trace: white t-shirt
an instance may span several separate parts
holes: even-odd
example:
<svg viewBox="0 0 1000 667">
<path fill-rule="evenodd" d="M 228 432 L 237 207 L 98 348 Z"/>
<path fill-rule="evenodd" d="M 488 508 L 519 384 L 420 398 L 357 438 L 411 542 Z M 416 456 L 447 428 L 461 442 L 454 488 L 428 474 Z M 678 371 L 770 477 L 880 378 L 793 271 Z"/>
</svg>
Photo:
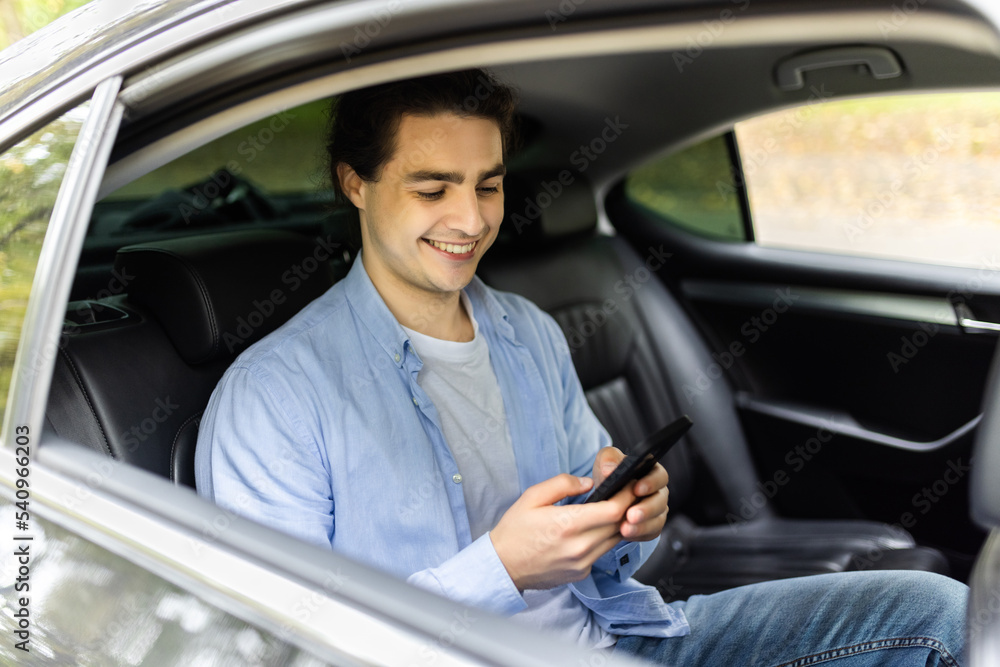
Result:
<svg viewBox="0 0 1000 667">
<path fill-rule="evenodd" d="M 520 495 L 520 485 L 501 393 L 490 361 L 488 346 L 479 331 L 468 297 L 462 291 L 461 302 L 473 323 L 474 339 L 468 342 L 455 342 L 434 338 L 404 327 L 423 365 L 416 381 L 432 400 L 438 413 L 443 434 L 459 470 L 473 540 L 490 531 Z M 529 607 L 511 618 L 517 622 L 550 630 L 582 645 L 598 648 L 614 645 L 615 636 L 605 632 L 594 622 L 591 611 L 584 606 L 565 585 L 547 590 L 526 590 L 523 596 Z"/>
</svg>

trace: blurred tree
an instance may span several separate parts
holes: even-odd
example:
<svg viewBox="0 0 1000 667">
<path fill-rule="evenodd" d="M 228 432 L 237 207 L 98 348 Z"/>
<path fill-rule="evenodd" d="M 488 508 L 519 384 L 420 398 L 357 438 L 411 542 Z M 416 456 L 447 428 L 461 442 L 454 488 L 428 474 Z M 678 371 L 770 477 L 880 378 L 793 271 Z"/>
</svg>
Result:
<svg viewBox="0 0 1000 667">
<path fill-rule="evenodd" d="M 41 28 L 63 15 L 87 3 L 89 0 L 0 0 L 0 49 L 5 48 L 25 36 Z"/>
</svg>

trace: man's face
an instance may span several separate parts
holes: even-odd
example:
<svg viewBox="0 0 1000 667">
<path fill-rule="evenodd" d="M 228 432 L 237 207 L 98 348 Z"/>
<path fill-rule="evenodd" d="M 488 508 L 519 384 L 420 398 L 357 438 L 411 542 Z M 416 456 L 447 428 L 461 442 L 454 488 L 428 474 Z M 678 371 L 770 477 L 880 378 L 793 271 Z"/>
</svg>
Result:
<svg viewBox="0 0 1000 667">
<path fill-rule="evenodd" d="M 470 282 L 481 258 L 496 237 L 503 215 L 502 179 L 504 174 L 501 137 L 497 124 L 490 120 L 447 113 L 428 117 L 403 115 L 399 125 L 393 158 L 384 166 L 379 182 L 359 184 L 356 203 L 361 213 L 365 268 L 380 289 L 439 294 L 459 291 Z"/>
</svg>

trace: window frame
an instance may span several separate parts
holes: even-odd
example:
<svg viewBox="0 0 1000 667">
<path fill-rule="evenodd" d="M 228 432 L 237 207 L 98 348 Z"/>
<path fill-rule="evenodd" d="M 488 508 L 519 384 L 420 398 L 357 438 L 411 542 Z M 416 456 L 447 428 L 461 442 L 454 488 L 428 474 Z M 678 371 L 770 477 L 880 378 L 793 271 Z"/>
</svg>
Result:
<svg viewBox="0 0 1000 667">
<path fill-rule="evenodd" d="M 7 408 L 0 434 L 0 448 L 15 441 L 15 428 L 27 426 L 31 433 L 41 434 L 44 421 L 44 413 L 60 339 L 65 310 L 87 223 L 122 116 L 124 108 L 117 100 L 123 77 L 114 76 L 98 84 L 90 99 L 90 106 L 71 153 L 54 205 L 37 263 L 12 374 Z"/>
</svg>

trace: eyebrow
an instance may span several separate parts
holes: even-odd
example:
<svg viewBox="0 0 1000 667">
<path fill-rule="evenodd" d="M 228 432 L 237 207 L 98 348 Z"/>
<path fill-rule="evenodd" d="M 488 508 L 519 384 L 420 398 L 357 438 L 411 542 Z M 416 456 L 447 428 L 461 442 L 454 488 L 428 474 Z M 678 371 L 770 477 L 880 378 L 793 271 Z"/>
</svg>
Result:
<svg viewBox="0 0 1000 667">
<path fill-rule="evenodd" d="M 463 173 L 456 171 L 448 171 L 448 172 L 428 170 L 420 170 L 407 174 L 403 179 L 405 183 L 415 183 L 429 181 L 439 181 L 457 184 L 462 184 L 465 180 Z M 498 164 L 493 167 L 480 173 L 477 182 L 498 176 L 504 176 L 507 170 L 503 164 Z"/>
</svg>

